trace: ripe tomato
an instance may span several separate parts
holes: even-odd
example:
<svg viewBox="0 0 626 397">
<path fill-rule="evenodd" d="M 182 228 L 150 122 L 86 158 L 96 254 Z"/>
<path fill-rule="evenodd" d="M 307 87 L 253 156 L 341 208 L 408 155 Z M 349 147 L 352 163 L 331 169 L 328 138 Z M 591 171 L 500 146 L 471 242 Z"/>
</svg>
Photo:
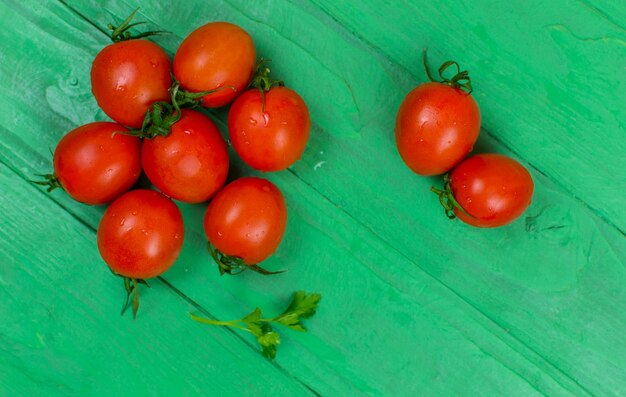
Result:
<svg viewBox="0 0 626 397">
<path fill-rule="evenodd" d="M 263 261 L 275 252 L 281 241 L 285 231 L 287 219 L 287 209 L 283 195 L 275 185 L 264 179 L 253 177 L 244 177 L 236 180 L 228 185 L 218 193 L 210 203 L 205 214 L 204 227 L 206 235 L 210 243 L 224 255 L 241 259 L 245 265 L 253 265 Z"/>
<path fill-rule="evenodd" d="M 233 24 L 225 22 L 211 22 L 195 30 L 183 40 L 175 55 L 173 66 L 174 75 L 184 89 L 195 92 L 201 92 L 226 87 L 216 92 L 203 96 L 203 106 L 211 108 L 223 106 L 233 101 L 237 95 L 247 87 L 251 80 L 256 60 L 256 50 L 251 37 L 245 30 Z M 234 87 L 235 91 L 227 86 Z"/>
<path fill-rule="evenodd" d="M 141 279 L 155 277 L 165 272 L 177 259 L 182 247 L 184 235 L 183 219 L 180 211 L 174 202 L 158 192 L 150 190 L 134 190 L 124 194 L 114 201 L 106 210 L 100 222 L 97 233 L 98 247 L 101 256 L 113 272 L 124 277 Z"/>
<path fill-rule="evenodd" d="M 285 169 L 300 159 L 308 141 L 311 122 L 306 104 L 296 92 L 286 87 L 277 86 L 271 88 L 262 96 L 258 89 L 252 89 L 239 96 L 232 105 L 228 115 L 228 128 L 231 141 L 235 150 L 244 162 L 253 168 L 262 171 L 276 171 Z"/>
<path fill-rule="evenodd" d="M 420 85 L 410 92 L 403 101 L 398 111 L 395 132 L 397 148 L 402 158 L 412 171 L 420 175 L 437 175 L 448 171 L 468 154 L 473 148 L 478 136 L 480 128 L 480 114 L 478 106 L 472 96 L 460 89 L 436 82 L 431 82 Z"/>
<path fill-rule="evenodd" d="M 91 70 L 91 81 L 93 94 L 98 104 L 107 115 L 117 122 L 126 126 L 137 128 L 141 127 L 146 112 L 154 102 L 170 100 L 170 94 L 168 90 L 172 83 L 170 74 L 171 64 L 167 54 L 158 45 L 146 40 L 136 39 L 110 44 L 98 53 L 93 62 Z"/>
<path fill-rule="evenodd" d="M 141 142 L 139 138 L 115 132 L 128 131 L 119 124 L 108 122 L 94 122 L 77 128 L 71 131 L 60 140 L 55 150 L 53 158 L 54 168 L 54 177 L 65 191 L 74 199 L 85 204 L 96 205 L 107 203 L 132 187 L 141 174 Z"/>
<path fill-rule="evenodd" d="M 455 200 L 463 208 L 454 207 L 454 214 L 464 222 L 477 227 L 496 227 L 505 225 L 517 219 L 530 205 L 534 188 L 533 181 L 528 171 L 518 162 L 508 157 L 498 154 L 480 154 L 471 157 L 462 162 L 450 173 L 449 184 L 451 192 Z"/>
<path fill-rule="evenodd" d="M 190 203 L 197 203 L 205 201 L 215 194 L 224 183 L 228 174 L 229 162 L 226 144 L 215 124 L 206 116 L 196 111 L 183 109 L 180 120 L 173 125 L 169 135 L 145 140 L 142 149 L 142 162 L 145 173 L 151 182 L 164 194 L 174 199 Z"/>
</svg>

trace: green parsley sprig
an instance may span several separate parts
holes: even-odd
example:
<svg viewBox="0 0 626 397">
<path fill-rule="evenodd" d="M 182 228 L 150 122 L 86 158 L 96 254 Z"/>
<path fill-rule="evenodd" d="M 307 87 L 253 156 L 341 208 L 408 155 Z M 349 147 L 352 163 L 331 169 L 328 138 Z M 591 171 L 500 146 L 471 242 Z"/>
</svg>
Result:
<svg viewBox="0 0 626 397">
<path fill-rule="evenodd" d="M 261 309 L 257 307 L 250 313 L 241 319 L 229 321 L 219 321 L 201 317 L 191 314 L 192 319 L 199 322 L 212 325 L 225 326 L 243 330 L 251 333 L 256 337 L 258 342 L 262 349 L 262 354 L 266 357 L 271 359 L 275 358 L 277 346 L 280 344 L 280 335 L 272 329 L 272 323 L 282 325 L 296 331 L 305 332 L 306 329 L 300 320 L 311 318 L 315 313 L 322 295 L 315 293 L 307 293 L 303 291 L 299 291 L 294 293 L 291 303 L 284 312 L 275 317 L 269 318 L 263 318 Z"/>
</svg>

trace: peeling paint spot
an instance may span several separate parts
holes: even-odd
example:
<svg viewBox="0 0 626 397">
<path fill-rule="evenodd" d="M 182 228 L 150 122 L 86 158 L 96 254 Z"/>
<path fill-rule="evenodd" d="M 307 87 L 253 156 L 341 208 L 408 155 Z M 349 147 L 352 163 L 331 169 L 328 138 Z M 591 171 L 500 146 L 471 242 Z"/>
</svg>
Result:
<svg viewBox="0 0 626 397">
<path fill-rule="evenodd" d="M 325 161 L 322 161 L 318 162 L 318 163 L 314 165 L 313 170 L 316 171 L 323 165 L 327 162 Z"/>
</svg>

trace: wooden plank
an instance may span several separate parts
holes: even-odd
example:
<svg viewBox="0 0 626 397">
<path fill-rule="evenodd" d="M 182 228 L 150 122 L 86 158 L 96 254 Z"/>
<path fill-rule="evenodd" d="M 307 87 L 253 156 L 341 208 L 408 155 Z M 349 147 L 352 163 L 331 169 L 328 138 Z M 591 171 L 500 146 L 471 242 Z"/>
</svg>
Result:
<svg viewBox="0 0 626 397">
<path fill-rule="evenodd" d="M 203 206 L 185 207 L 185 219 L 191 230 L 180 265 L 167 274 L 168 282 L 221 318 L 241 315 L 241 307 L 262 303 L 277 311 L 292 287 L 318 288 L 331 306 L 323 306 L 312 327 L 312 335 L 286 335 L 279 362 L 323 394 L 406 392 L 427 389 L 433 393 L 532 394 L 537 391 L 553 395 L 618 390 L 624 387 L 618 372 L 625 347 L 613 332 L 602 333 L 585 325 L 606 322 L 619 327 L 625 320 L 619 310 L 606 304 L 622 294 L 619 255 L 624 253 L 623 240 L 555 186 L 542 178 L 533 216 L 550 201 L 552 206 L 525 225 L 498 232 L 468 230 L 443 223 L 423 180 L 406 187 L 411 175 L 398 164 L 389 164 L 389 137 L 381 133 L 383 123 L 353 132 L 350 105 L 343 102 L 331 115 L 339 119 L 338 130 L 321 128 L 319 124 L 332 122 L 323 115 L 328 104 L 309 93 L 318 125 L 306 159 L 289 174 L 272 175 L 288 196 L 291 214 L 288 237 L 278 256 L 268 264 L 275 268 L 288 267 L 291 271 L 279 279 L 260 280 L 250 274 L 238 279 L 220 279 L 207 263 L 200 224 Z M 257 17 L 253 20 L 227 6 L 218 7 L 223 16 L 237 17 L 287 60 L 292 51 L 305 52 L 288 41 L 304 36 L 303 32 L 282 33 L 279 26 Z M 55 138 L 38 136 L 36 129 L 11 129 L 6 144 L 13 169 L 33 171 L 28 161 L 32 151 L 44 153 Z M 67 208 L 92 225 L 99 210 L 69 204 Z M 351 57 L 369 54 L 357 44 L 332 35 L 338 47 L 346 46 Z M 577 264 L 576 274 L 568 267 L 529 268 L 533 262 L 548 264 L 552 260 Z M 321 62 L 299 53 L 297 70 L 310 70 Z M 589 260 L 572 246 L 595 243 Z M 299 16 L 297 10 L 282 4 L 268 10 Z M 54 117 L 43 115 L 42 124 L 72 116 L 66 109 Z M 47 78 L 53 87 L 65 81 L 52 68 Z M 493 387 L 487 391 L 468 377 L 470 371 Z M 593 271 L 614 275 L 614 284 L 593 277 Z M 461 240 L 459 251 L 450 252 L 449 237 Z M 573 368 L 590 350 L 596 353 L 580 368 Z M 132 6 L 109 4 L 120 16 Z M 415 202 L 428 209 L 428 214 L 414 214 Z M 591 285 L 605 285 L 610 291 L 589 291 Z M 157 7 L 149 15 L 156 20 L 165 16 Z M 360 81 L 358 98 L 364 98 L 367 87 Z M 311 17 L 302 24 L 322 30 Z M 497 238 L 505 252 L 489 248 Z M 568 223 L 566 228 L 553 228 L 562 218 Z M 531 300 L 527 308 L 519 309 L 519 301 Z M 384 170 L 368 166 L 377 163 L 388 165 Z M 599 375 L 596 368 L 609 369 L 608 374 Z M 56 56 L 72 59 L 71 51 Z M 327 196 L 330 201 L 321 200 L 316 190 Z M 461 241 L 468 233 L 476 241 Z M 196 20 L 207 20 L 196 11 Z M 378 189 L 389 193 L 382 199 Z M 563 326 L 554 330 L 556 320 Z M 36 68 L 25 63 L 22 69 Z M 207 285 L 216 286 L 207 294 Z M 540 340 L 548 333 L 550 341 Z M 303 78 L 297 88 L 307 84 Z M 332 64 L 331 71 L 342 65 Z"/>
<path fill-rule="evenodd" d="M 0 337 L 0 395 L 12 396 L 87 395 L 125 395 L 130 391 L 137 395 L 196 395 L 204 393 L 219 395 L 235 395 L 236 390 L 248 395 L 306 395 L 312 393 L 300 383 L 250 349 L 243 348 L 239 337 L 224 329 L 214 329 L 207 333 L 206 327 L 188 320 L 186 313 L 197 309 L 161 283 L 154 281 L 150 290 L 142 295 L 143 307 L 137 321 L 118 315 L 125 294 L 121 281 L 113 278 L 98 256 L 94 230 L 81 223 L 5 166 L 0 163 L 0 186 L 11 186 L 10 194 L 0 194 L 0 259 L 0 310 L 3 314 Z"/>
</svg>

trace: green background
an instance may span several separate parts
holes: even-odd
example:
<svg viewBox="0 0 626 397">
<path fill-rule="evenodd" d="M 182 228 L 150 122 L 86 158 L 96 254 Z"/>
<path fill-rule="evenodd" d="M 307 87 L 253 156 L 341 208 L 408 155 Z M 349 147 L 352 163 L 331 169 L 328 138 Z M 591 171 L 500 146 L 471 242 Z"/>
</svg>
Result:
<svg viewBox="0 0 626 397">
<path fill-rule="evenodd" d="M 626 188 L 626 2 L 606 0 L 448 1 L 181 1 L 0 1 L 0 298 L 0 396 L 207 395 L 231 396 L 482 395 L 499 396 L 626 395 L 626 216 L 624 195 Z M 112 276 L 98 255 L 94 234 L 104 208 L 77 204 L 59 190 L 49 194 L 27 180 L 52 169 L 50 151 L 65 133 L 79 125 L 106 118 L 90 94 L 90 62 L 108 40 L 101 30 L 109 21 L 120 22 L 137 6 L 142 6 L 136 20 L 148 21 L 147 28 L 172 32 L 154 39 L 171 54 L 190 31 L 209 21 L 224 20 L 239 24 L 253 36 L 260 56 L 272 59 L 272 71 L 306 99 L 313 121 L 311 140 L 302 160 L 286 171 L 265 175 L 284 191 L 290 212 L 287 233 L 278 253 L 263 264 L 270 269 L 290 269 L 286 274 L 265 278 L 252 273 L 223 278 L 209 261 L 201 225 L 205 205 L 182 205 L 186 226 L 186 243 L 177 265 L 143 291 L 138 320 L 118 315 L 124 295 L 123 284 Z M 421 48 L 428 47 L 432 66 L 453 58 L 470 71 L 483 118 L 477 151 L 509 154 L 527 165 L 536 183 L 533 204 L 517 222 L 502 228 L 485 231 L 447 220 L 429 187 L 441 179 L 418 177 L 405 167 L 396 151 L 393 132 L 396 111 L 405 94 L 427 78 L 421 65 Z M 275 362 L 262 358 L 252 336 L 190 321 L 188 311 L 226 320 L 240 317 L 258 305 L 270 315 L 282 309 L 297 289 L 323 293 L 321 305 L 306 334 L 280 330 L 283 340 Z M 232 176 L 253 173 L 234 158 Z M 226 110 L 211 112 L 223 131 Z"/>
</svg>

